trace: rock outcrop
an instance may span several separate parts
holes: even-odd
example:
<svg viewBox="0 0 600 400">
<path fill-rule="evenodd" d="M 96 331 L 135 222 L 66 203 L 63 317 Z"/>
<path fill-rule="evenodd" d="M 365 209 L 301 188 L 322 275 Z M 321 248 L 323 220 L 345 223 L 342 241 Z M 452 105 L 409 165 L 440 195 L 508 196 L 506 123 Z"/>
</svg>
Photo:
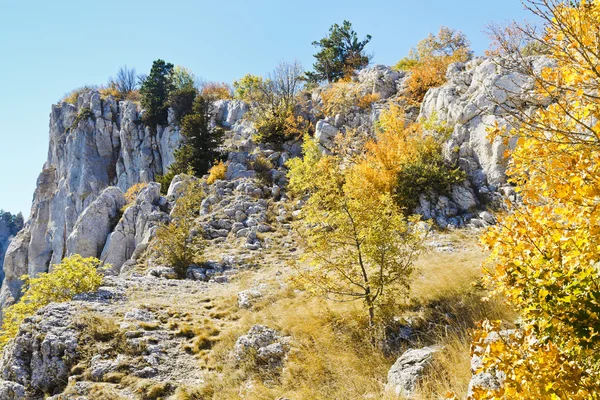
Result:
<svg viewBox="0 0 600 400">
<path fill-rule="evenodd" d="M 4 212 L 0 209 L 0 266 L 3 265 L 4 260 L 4 256 L 6 252 L 11 241 L 14 237 L 23 227 L 23 218 L 22 214 L 14 215 L 8 212 Z M 4 272 L 0 269 L 0 283 L 4 278 Z"/>
<path fill-rule="evenodd" d="M 386 390 L 404 398 L 411 398 L 420 380 L 424 374 L 427 367 L 431 364 L 434 353 L 440 350 L 438 347 L 425 347 L 420 349 L 410 349 L 403 353 L 389 370 L 388 375 L 388 381 L 386 385 Z"/>
<path fill-rule="evenodd" d="M 0 308 L 19 297 L 21 284 L 19 277 L 24 274 L 34 275 L 45 271 L 69 254 L 78 253 L 88 256 L 100 257 L 118 272 L 126 261 L 143 251 L 158 223 L 166 219 L 166 199 L 161 196 L 158 184 L 150 184 L 121 218 L 121 209 L 125 204 L 123 193 L 134 184 L 153 181 L 157 175 L 164 174 L 174 159 L 174 151 L 179 145 L 181 138 L 170 109 L 168 126 L 151 129 L 141 123 L 141 111 L 138 105 L 129 101 L 117 102 L 110 96 L 104 100 L 96 90 L 81 94 L 76 105 L 67 103 L 53 105 L 50 117 L 50 134 L 48 158 L 38 179 L 29 221 L 7 250 L 4 268 L 6 275 L 0 294 Z M 222 101 L 216 103 L 215 123 L 231 129 L 237 136 L 237 148 L 249 149 L 253 130 L 240 121 L 248 107 L 240 101 Z"/>
<path fill-rule="evenodd" d="M 477 58 L 465 63 L 451 64 L 446 74 L 448 82 L 442 86 L 428 91 L 421 107 L 420 118 L 433 119 L 435 123 L 445 123 L 452 131 L 444 149 L 446 160 L 457 165 L 467 173 L 478 194 L 485 195 L 491 192 L 495 192 L 506 183 L 506 161 L 504 154 L 506 148 L 500 139 L 490 143 L 487 129 L 497 123 L 501 126 L 510 126 L 510 116 L 517 108 L 524 109 L 545 104 L 547 100 L 538 98 L 534 93 L 534 79 L 507 66 L 507 61 L 493 58 Z M 527 60 L 531 65 L 534 71 L 539 72 L 543 67 L 551 65 L 551 61 L 544 57 L 531 57 Z"/>
</svg>

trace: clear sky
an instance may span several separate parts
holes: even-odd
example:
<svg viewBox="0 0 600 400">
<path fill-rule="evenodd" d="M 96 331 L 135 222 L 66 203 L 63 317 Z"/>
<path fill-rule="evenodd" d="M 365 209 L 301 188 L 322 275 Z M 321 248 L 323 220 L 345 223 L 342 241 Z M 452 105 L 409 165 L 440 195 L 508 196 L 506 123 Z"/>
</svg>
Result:
<svg viewBox="0 0 600 400">
<path fill-rule="evenodd" d="M 481 55 L 489 42 L 482 32 L 488 22 L 530 18 L 519 0 L 305 0 L 297 1 L 275 0 L 243 0 L 213 1 L 171 0 L 167 1 L 139 0 L 0 0 L 0 208 L 28 215 L 37 177 L 47 157 L 49 115 L 51 105 L 73 88 L 87 84 L 102 84 L 122 66 L 134 67 L 138 73 L 147 73 L 153 60 L 158 58 L 190 68 L 196 75 L 205 79 L 230 83 L 247 73 L 265 75 L 280 61 L 298 59 L 307 70 L 312 66 L 313 42 L 325 36 L 330 25 L 349 19 L 361 38 L 370 33 L 373 38 L 367 49 L 374 55 L 373 63 L 392 65 L 429 32 L 437 32 L 441 25 L 463 30 L 471 41 L 476 54 Z"/>
</svg>

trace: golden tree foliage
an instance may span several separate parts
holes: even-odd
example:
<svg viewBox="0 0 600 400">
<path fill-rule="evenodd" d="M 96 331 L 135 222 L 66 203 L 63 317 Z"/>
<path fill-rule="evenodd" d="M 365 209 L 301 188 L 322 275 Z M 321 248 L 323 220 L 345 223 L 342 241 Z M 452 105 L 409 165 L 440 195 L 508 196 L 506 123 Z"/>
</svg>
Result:
<svg viewBox="0 0 600 400">
<path fill-rule="evenodd" d="M 323 103 L 322 111 L 327 115 L 347 114 L 354 106 L 364 110 L 369 108 L 375 102 L 380 100 L 379 94 L 368 93 L 366 94 L 362 91 L 358 84 L 349 80 L 342 79 L 331 84 L 321 92 Z"/>
<path fill-rule="evenodd" d="M 468 61 L 472 56 L 469 42 L 464 33 L 447 27 L 441 27 L 437 35 L 431 34 L 417 44 L 417 48 L 410 51 L 409 55 L 398 62 L 394 67 L 395 69 L 410 71 L 411 73 L 407 81 L 408 100 L 415 104 L 421 103 L 427 91 L 431 88 L 440 86 L 446 82 L 445 76 L 448 67 L 451 63 Z"/>
<path fill-rule="evenodd" d="M 221 180 L 225 179 L 226 174 L 227 170 L 227 164 L 226 164 L 222 161 L 218 161 L 211 167 L 209 171 L 209 175 L 207 179 L 207 184 L 211 185 L 212 184 L 218 180 Z"/>
<path fill-rule="evenodd" d="M 25 274 L 20 279 L 24 282 L 23 289 L 23 295 L 18 302 L 4 309 L 2 328 L 0 332 L 0 348 L 4 347 L 10 339 L 15 337 L 21 324 L 25 318 L 31 316 L 41 308 L 53 302 L 63 302 L 71 300 L 77 294 L 96 291 L 102 282 L 102 274 L 98 271 L 101 261 L 95 258 L 84 258 L 79 255 L 74 255 L 62 260 L 60 264 L 54 265 L 49 273 L 42 273 L 33 278 Z"/>
<path fill-rule="evenodd" d="M 389 193 L 403 209 L 410 211 L 417 205 L 419 195 L 435 192 L 442 194 L 447 193 L 452 185 L 464 181 L 465 175 L 461 170 L 447 166 L 442 155 L 441 141 L 436 137 L 430 134 L 425 134 L 421 124 L 406 124 L 403 109 L 393 104 L 390 109 L 382 111 L 379 121 L 379 130 L 376 140 L 372 140 L 366 143 L 364 153 L 359 159 L 355 167 L 363 177 L 363 185 L 376 193 Z"/>
<path fill-rule="evenodd" d="M 295 160 L 290 163 L 290 186 L 295 193 L 308 193 L 309 197 L 298 225 L 306 248 L 306 255 L 303 261 L 308 261 L 308 267 L 299 269 L 296 281 L 313 292 L 339 301 L 362 300 L 368 310 L 370 323 L 374 323 L 376 305 L 391 285 L 399 285 L 407 288 L 415 257 L 420 247 L 421 236 L 413 227 L 416 218 L 406 218 L 390 193 L 380 193 L 365 187 L 361 170 L 353 166 L 342 167 L 342 159 L 334 155 L 319 156 L 317 147 L 306 140 L 304 148 L 305 160 Z"/>
<path fill-rule="evenodd" d="M 478 393 L 477 398 L 486 399 L 508 398 L 513 399 L 549 398 L 556 399 L 593 399 L 600 390 L 600 218 L 600 102 L 596 94 L 600 76 L 598 69 L 600 41 L 596 27 L 600 25 L 600 1 L 583 1 L 576 5 L 568 5 L 554 1 L 530 2 L 533 10 L 547 22 L 545 39 L 557 64 L 556 68 L 543 70 L 536 78 L 539 96 L 552 96 L 554 103 L 531 114 L 521 114 L 521 127 L 508 133 L 519 138 L 509 166 L 509 177 L 516 186 L 522 200 L 522 204 L 511 204 L 511 213 L 500 218 L 499 224 L 484 236 L 483 241 L 491 250 L 489 283 L 496 293 L 504 295 L 521 315 L 523 334 L 509 346 L 502 344 L 487 347 L 483 352 L 485 369 L 507 372 L 505 387 L 496 393 Z M 488 324 L 479 341 L 497 329 L 497 324 Z M 506 134 L 498 128 L 494 128 L 492 136 Z"/>
</svg>

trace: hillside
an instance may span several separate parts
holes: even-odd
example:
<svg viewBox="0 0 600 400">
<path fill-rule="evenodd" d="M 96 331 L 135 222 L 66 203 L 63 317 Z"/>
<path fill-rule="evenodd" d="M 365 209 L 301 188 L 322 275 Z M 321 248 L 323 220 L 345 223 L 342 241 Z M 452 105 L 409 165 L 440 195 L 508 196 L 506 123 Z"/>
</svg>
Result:
<svg viewBox="0 0 600 400">
<path fill-rule="evenodd" d="M 0 252 L 11 239 L 3 261 L 0 381 L 0 399 L 54 400 L 115 399 L 170 400 L 231 399 L 593 399 L 598 387 L 598 245 L 598 129 L 594 71 L 560 18 L 567 14 L 595 21 L 598 4 L 549 7 L 547 37 L 510 47 L 513 43 L 498 33 L 500 48 L 475 58 L 463 33 L 446 28 L 427 38 L 395 66 L 372 65 L 363 50 L 372 37 L 359 40 L 349 21 L 331 26 L 330 35 L 317 42 L 313 71 L 304 71 L 298 62 L 282 62 L 266 78 L 249 74 L 229 85 L 215 82 L 197 83 L 192 71 L 159 59 L 142 78 L 124 67 L 107 86 L 87 86 L 70 92 L 51 108 L 48 158 L 39 177 L 28 222 L 6 213 L 0 222 Z"/>
</svg>

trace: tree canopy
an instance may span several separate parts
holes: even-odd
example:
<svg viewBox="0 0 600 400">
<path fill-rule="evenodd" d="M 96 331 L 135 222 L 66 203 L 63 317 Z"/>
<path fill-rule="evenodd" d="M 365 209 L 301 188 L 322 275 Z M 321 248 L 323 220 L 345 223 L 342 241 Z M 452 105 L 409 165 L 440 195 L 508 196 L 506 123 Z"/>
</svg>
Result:
<svg viewBox="0 0 600 400">
<path fill-rule="evenodd" d="M 309 80 L 315 82 L 319 82 L 326 81 L 330 83 L 338 80 L 346 76 L 351 76 L 355 71 L 367 66 L 370 60 L 371 56 L 364 53 L 364 49 L 371 39 L 371 35 L 367 35 L 362 41 L 358 39 L 358 35 L 352 28 L 352 24 L 345 19 L 341 25 L 335 24 L 330 27 L 328 36 L 312 43 L 316 47 L 320 49 L 314 56 L 317 61 L 313 64 L 314 72 L 307 72 L 306 75 Z"/>
</svg>

